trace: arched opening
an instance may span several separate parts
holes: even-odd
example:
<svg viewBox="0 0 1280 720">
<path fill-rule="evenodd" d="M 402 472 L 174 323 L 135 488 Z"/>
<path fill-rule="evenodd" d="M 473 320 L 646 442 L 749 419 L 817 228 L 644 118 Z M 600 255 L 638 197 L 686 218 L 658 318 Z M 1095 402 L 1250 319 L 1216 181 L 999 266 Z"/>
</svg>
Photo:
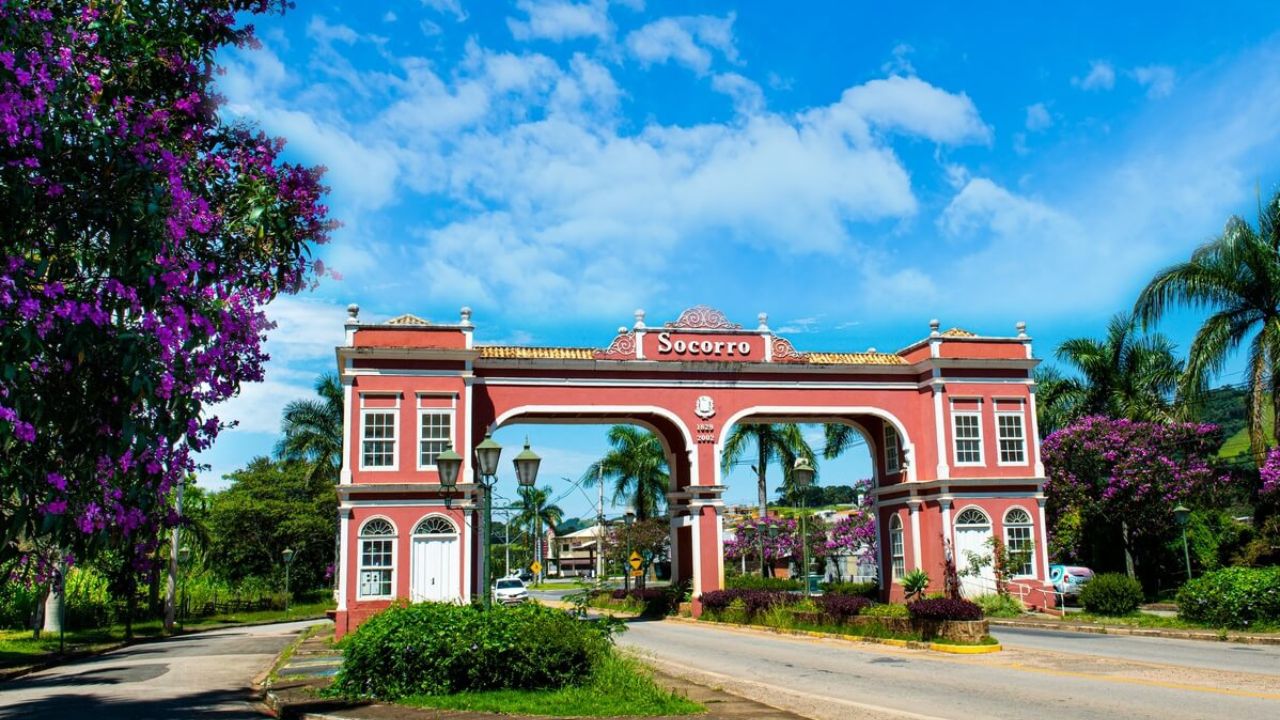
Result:
<svg viewBox="0 0 1280 720">
<path fill-rule="evenodd" d="M 432 513 L 420 520 L 415 526 L 412 534 L 410 552 L 410 576 L 409 593 L 412 602 L 433 601 L 447 602 L 460 600 L 459 587 L 460 570 L 459 533 L 457 526 L 447 516 Z"/>
<path fill-rule="evenodd" d="M 987 513 L 975 505 L 963 508 L 957 515 L 955 523 L 955 554 L 957 567 L 963 571 L 960 578 L 961 593 L 970 598 L 995 592 L 995 577 L 992 559 L 992 522 Z"/>
<path fill-rule="evenodd" d="M 772 408 L 763 412 L 738 414 L 727 424 L 719 444 L 719 482 L 725 486 L 723 520 L 725 584 L 751 583 L 736 576 L 796 577 L 803 573 L 826 581 L 877 582 L 882 577 L 874 489 L 892 478 L 895 483 L 905 469 L 901 437 L 894 424 L 870 415 L 834 416 L 825 411 L 784 413 Z M 798 488 L 792 473 L 795 461 L 804 456 L 816 470 L 811 486 Z"/>
</svg>

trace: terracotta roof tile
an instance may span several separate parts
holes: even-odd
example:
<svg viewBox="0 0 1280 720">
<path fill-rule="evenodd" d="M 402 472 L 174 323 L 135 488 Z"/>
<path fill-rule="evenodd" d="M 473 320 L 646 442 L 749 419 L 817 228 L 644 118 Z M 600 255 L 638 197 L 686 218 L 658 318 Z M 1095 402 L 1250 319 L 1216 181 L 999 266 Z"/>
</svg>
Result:
<svg viewBox="0 0 1280 720">
<path fill-rule="evenodd" d="M 977 334 L 957 327 L 954 327 L 941 333 L 942 337 L 963 338 L 967 338 L 978 337 Z"/>
<path fill-rule="evenodd" d="M 494 346 L 479 346 L 481 359 L 543 359 L 566 360 L 593 360 L 593 349 L 589 348 L 495 346 Z"/>
<path fill-rule="evenodd" d="M 810 364 L 869 365 L 899 365 L 906 364 L 905 360 L 896 354 L 863 352 L 855 353 L 808 352 L 807 356 Z"/>
</svg>

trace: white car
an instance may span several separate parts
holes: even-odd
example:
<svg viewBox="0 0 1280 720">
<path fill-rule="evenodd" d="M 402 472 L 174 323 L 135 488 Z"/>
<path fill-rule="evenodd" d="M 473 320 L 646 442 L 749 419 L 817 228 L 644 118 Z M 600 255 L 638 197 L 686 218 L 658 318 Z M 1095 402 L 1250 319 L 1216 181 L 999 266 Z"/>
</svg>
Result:
<svg viewBox="0 0 1280 720">
<path fill-rule="evenodd" d="M 525 602 L 529 596 L 525 583 L 517 577 L 506 577 L 496 581 L 494 589 L 494 601 L 506 605 L 512 605 Z"/>
</svg>

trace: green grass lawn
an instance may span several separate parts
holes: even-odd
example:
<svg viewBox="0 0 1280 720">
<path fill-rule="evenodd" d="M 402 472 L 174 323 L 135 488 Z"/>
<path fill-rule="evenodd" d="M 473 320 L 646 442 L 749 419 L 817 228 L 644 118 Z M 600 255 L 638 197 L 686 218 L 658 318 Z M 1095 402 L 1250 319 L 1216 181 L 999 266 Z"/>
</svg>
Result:
<svg viewBox="0 0 1280 720">
<path fill-rule="evenodd" d="M 1260 625 L 1246 629 L 1234 629 L 1222 628 L 1191 622 L 1178 618 L 1139 612 L 1124 616 L 1104 616 L 1082 612 L 1080 613 L 1070 613 L 1061 619 L 1066 622 L 1076 622 L 1102 626 L 1116 626 L 1120 625 L 1133 627 L 1178 629 L 1212 631 L 1222 634 L 1233 633 L 1264 633 L 1280 631 L 1280 625 Z"/>
<path fill-rule="evenodd" d="M 17 667 L 36 663 L 58 656 L 60 643 L 58 633 L 44 633 L 36 640 L 30 630 L 0 630 L 0 668 Z M 188 632 L 225 626 L 255 622 L 266 622 L 323 617 L 326 610 L 333 608 L 333 602 L 294 605 L 287 614 L 282 610 L 271 610 L 218 615 L 192 619 L 180 628 L 180 632 Z M 93 651 L 119 643 L 124 640 L 124 625 L 114 625 L 108 628 L 68 631 L 65 635 L 65 647 L 67 652 Z M 134 637 L 140 639 L 163 636 L 163 623 L 159 620 L 147 620 L 134 623 Z"/>
<path fill-rule="evenodd" d="M 466 692 L 443 696 L 413 696 L 401 699 L 399 703 L 416 707 L 523 715 L 574 716 L 655 716 L 684 715 L 705 712 L 704 707 L 658 686 L 653 680 L 651 671 L 635 659 L 613 653 L 601 665 L 589 681 L 583 685 L 551 690 L 500 690 L 480 692 Z"/>
</svg>

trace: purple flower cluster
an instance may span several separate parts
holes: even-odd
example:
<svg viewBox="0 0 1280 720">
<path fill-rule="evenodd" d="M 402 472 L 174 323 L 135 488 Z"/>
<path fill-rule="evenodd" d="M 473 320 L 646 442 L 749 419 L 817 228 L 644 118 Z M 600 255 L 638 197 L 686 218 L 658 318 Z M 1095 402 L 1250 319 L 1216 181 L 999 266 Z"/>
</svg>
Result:
<svg viewBox="0 0 1280 720">
<path fill-rule="evenodd" d="M 1219 438 L 1218 428 L 1211 424 L 1142 422 L 1094 416 L 1085 418 L 1049 436 L 1041 446 L 1047 478 L 1045 489 L 1050 526 L 1066 512 L 1077 512 L 1127 523 L 1134 533 L 1158 533 L 1171 526 L 1174 506 L 1210 492 L 1230 481 L 1230 476 L 1217 470 L 1212 463 Z"/>
<path fill-rule="evenodd" d="M 224 125 L 212 87 L 217 48 L 252 43 L 252 27 L 235 27 L 236 13 L 281 10 L 286 3 L 270 0 L 205 0 L 174 12 L 165 4 L 128 4 L 100 14 L 98 3 L 31 0 L 0 4 L 0 209 L 6 234 L 0 238 L 0 443 L 10 447 L 0 482 L 17 493 L 23 509 L 0 519 L 27 518 L 17 535 L 47 534 L 67 549 L 111 537 L 143 558 L 155 547 L 158 529 L 177 521 L 167 502 L 173 487 L 196 468 L 192 454 L 208 448 L 225 425 L 208 410 L 263 376 L 268 301 L 312 286 L 327 269 L 310 255 L 334 227 L 322 202 L 321 170 L 281 162 L 283 143 L 243 126 Z"/>
<path fill-rule="evenodd" d="M 1280 491 L 1280 448 L 1272 448 L 1268 453 L 1262 465 L 1259 469 L 1262 484 L 1260 494 L 1267 495 Z"/>
</svg>

